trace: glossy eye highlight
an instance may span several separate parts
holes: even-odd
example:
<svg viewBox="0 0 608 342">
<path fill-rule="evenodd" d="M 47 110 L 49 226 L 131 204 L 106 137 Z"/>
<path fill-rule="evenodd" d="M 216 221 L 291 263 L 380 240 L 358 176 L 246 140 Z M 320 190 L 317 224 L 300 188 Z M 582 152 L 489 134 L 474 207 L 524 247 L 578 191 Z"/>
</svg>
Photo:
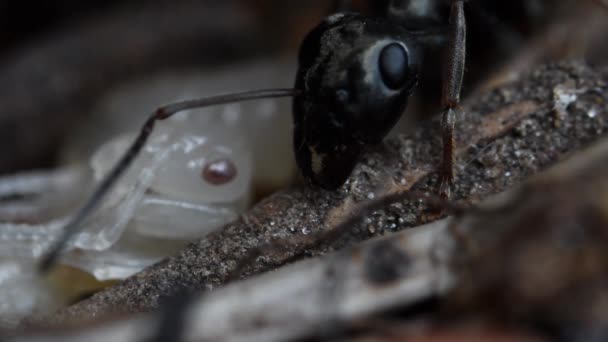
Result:
<svg viewBox="0 0 608 342">
<path fill-rule="evenodd" d="M 402 88 L 407 80 L 409 65 L 409 58 L 406 50 L 400 43 L 391 43 L 384 47 L 380 53 L 378 62 L 380 73 L 384 82 L 390 89 L 395 90 Z"/>
<path fill-rule="evenodd" d="M 227 183 L 231 181 L 235 178 L 237 174 L 237 170 L 235 165 L 231 161 L 227 159 L 221 159 L 210 162 L 203 169 L 202 174 L 202 178 L 208 183 L 212 185 L 222 185 Z"/>
</svg>

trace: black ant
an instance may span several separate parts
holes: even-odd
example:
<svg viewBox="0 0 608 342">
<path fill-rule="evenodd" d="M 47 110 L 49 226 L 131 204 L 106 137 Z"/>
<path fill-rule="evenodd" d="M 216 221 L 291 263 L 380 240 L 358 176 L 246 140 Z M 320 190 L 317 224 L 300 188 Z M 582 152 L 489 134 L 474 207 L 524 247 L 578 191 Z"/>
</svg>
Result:
<svg viewBox="0 0 608 342">
<path fill-rule="evenodd" d="M 448 198 L 454 175 L 454 129 L 459 103 L 465 63 L 465 46 L 466 30 L 464 8 L 464 0 L 429 0 L 416 2 L 423 7 L 414 10 L 408 1 L 393 0 L 387 4 L 390 16 L 389 20 L 383 17 L 369 17 L 353 13 L 339 13 L 328 17 L 307 35 L 300 48 L 295 85 L 293 89 L 269 89 L 230 94 L 174 103 L 159 108 L 147 119 L 134 142 L 102 181 L 89 199 L 64 228 L 62 235 L 41 262 L 40 268 L 43 273 L 55 263 L 64 245 L 79 228 L 84 219 L 93 211 L 139 153 L 153 130 L 156 121 L 166 119 L 178 112 L 189 109 L 262 98 L 293 97 L 294 147 L 297 164 L 301 172 L 310 184 L 329 190 L 337 189 L 347 180 L 366 146 L 380 143 L 400 117 L 418 81 L 421 50 L 429 36 L 441 34 L 446 38 L 446 60 L 442 96 L 442 127 L 443 149 L 439 193 L 444 198 Z M 415 26 L 427 21 L 432 21 L 447 9 L 449 14 L 447 32 L 422 30 Z M 416 25 L 412 28 L 404 26 L 403 17 Z"/>
</svg>

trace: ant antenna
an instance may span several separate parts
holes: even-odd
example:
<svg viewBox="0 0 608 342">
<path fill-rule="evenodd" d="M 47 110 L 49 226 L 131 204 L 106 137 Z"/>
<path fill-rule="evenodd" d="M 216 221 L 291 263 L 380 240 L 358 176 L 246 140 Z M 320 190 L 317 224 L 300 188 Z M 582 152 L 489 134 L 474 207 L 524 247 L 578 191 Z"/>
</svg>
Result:
<svg viewBox="0 0 608 342">
<path fill-rule="evenodd" d="M 39 265 L 39 271 L 44 275 L 55 264 L 59 256 L 69 239 L 78 232 L 81 224 L 98 205 L 139 153 L 153 131 L 156 121 L 164 120 L 181 111 L 191 109 L 244 101 L 267 98 L 290 97 L 298 96 L 301 92 L 296 89 L 286 88 L 288 89 L 269 89 L 241 92 L 214 96 L 198 99 L 176 102 L 158 108 L 144 123 L 135 140 L 121 158 L 101 182 L 88 200 L 69 221 L 64 228 L 58 240 L 54 243 L 43 257 Z"/>
</svg>

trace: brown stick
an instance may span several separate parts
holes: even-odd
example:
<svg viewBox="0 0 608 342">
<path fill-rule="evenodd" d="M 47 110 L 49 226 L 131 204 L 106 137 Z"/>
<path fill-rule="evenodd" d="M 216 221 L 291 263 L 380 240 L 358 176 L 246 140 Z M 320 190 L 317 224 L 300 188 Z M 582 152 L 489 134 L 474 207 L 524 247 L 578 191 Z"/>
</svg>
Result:
<svg viewBox="0 0 608 342">
<path fill-rule="evenodd" d="M 437 179 L 436 166 L 440 157 L 440 134 L 436 124 L 421 128 L 410 136 L 400 136 L 369 152 L 344 187 L 334 192 L 295 187 L 275 194 L 258 204 L 238 221 L 191 245 L 175 257 L 169 258 L 112 287 L 54 315 L 40 320 L 46 324 L 72 323 L 85 321 L 114 312 L 139 312 L 156 308 L 162 298 L 187 290 L 207 290 L 223 285 L 248 251 L 279 238 L 299 237 L 328 231 L 349 219 L 351 213 L 371 198 L 409 189 L 434 193 Z M 601 137 L 608 128 L 608 92 L 604 89 L 608 83 L 608 74 L 577 63 L 564 63 L 541 67 L 521 80 L 468 101 L 467 116 L 457 127 L 458 150 L 456 167 L 460 169 L 452 191 L 453 199 L 474 202 L 506 189 Z M 257 257 L 243 271 L 245 275 L 258 274 L 281 266 L 296 254 L 316 255 L 388 232 L 422 224 L 438 217 L 429 215 L 424 206 L 414 200 L 410 203 L 393 204 L 371 215 L 335 241 L 305 243 Z M 567 90 L 577 94 L 577 100 L 567 106 L 567 115 L 560 117 L 554 115 L 555 102 L 554 89 L 564 90 L 564 84 Z"/>
<path fill-rule="evenodd" d="M 523 185 L 488 200 L 457 218 L 445 219 L 371 240 L 348 249 L 284 267 L 280 270 L 228 285 L 212 292 L 178 296 L 153 313 L 112 319 L 108 322 L 98 322 L 94 328 L 18 337 L 9 341 L 106 341 L 110 331 L 114 342 L 138 340 L 162 341 L 241 340 L 278 341 L 342 336 L 346 332 L 353 338 L 352 332 L 381 334 L 377 340 L 418 340 L 428 341 L 425 336 L 448 333 L 442 340 L 451 341 L 472 326 L 464 340 L 521 340 L 522 333 L 535 341 L 543 335 L 587 336 L 598 333 L 605 340 L 605 332 L 596 328 L 604 325 L 608 308 L 602 300 L 608 291 L 605 287 L 608 243 L 606 194 L 608 190 L 605 174 L 608 170 L 608 139 L 603 139 L 591 147 L 531 179 Z M 401 314 L 394 318 L 390 313 L 398 310 L 426 312 L 412 320 Z M 442 303 L 425 309 L 416 304 L 433 298 Z M 491 318 L 503 323 L 498 328 Z M 431 320 L 435 324 L 419 324 Z"/>
</svg>

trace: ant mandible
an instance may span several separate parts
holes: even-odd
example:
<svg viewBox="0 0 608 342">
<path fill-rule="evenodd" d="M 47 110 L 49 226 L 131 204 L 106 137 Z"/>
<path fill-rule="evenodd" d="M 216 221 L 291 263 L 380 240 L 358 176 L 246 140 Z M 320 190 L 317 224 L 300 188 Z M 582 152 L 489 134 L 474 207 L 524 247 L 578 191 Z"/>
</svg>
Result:
<svg viewBox="0 0 608 342">
<path fill-rule="evenodd" d="M 415 8 L 398 0 L 392 0 L 386 5 L 389 18 L 369 17 L 353 13 L 339 13 L 328 17 L 308 34 L 300 47 L 295 87 L 288 89 L 268 89 L 229 94 L 173 103 L 159 108 L 146 120 L 134 142 L 98 186 L 84 206 L 79 209 L 65 227 L 60 237 L 41 261 L 40 270 L 45 273 L 57 260 L 65 244 L 78 230 L 84 219 L 93 211 L 140 152 L 154 128 L 156 121 L 163 120 L 183 110 L 264 98 L 293 97 L 294 148 L 297 165 L 304 177 L 313 185 L 332 190 L 344 184 L 367 145 L 380 143 L 401 116 L 417 83 L 420 53 L 427 31 L 408 28 L 404 23 L 405 18 L 416 25 L 428 19 L 436 18 L 444 1 L 424 0 L 425 5 Z M 463 0 L 450 0 L 449 4 L 449 21 L 447 37 L 447 56 L 442 91 L 442 128 L 443 148 L 439 192 L 442 197 L 447 198 L 454 178 L 454 127 L 464 71 L 466 30 Z"/>
</svg>

